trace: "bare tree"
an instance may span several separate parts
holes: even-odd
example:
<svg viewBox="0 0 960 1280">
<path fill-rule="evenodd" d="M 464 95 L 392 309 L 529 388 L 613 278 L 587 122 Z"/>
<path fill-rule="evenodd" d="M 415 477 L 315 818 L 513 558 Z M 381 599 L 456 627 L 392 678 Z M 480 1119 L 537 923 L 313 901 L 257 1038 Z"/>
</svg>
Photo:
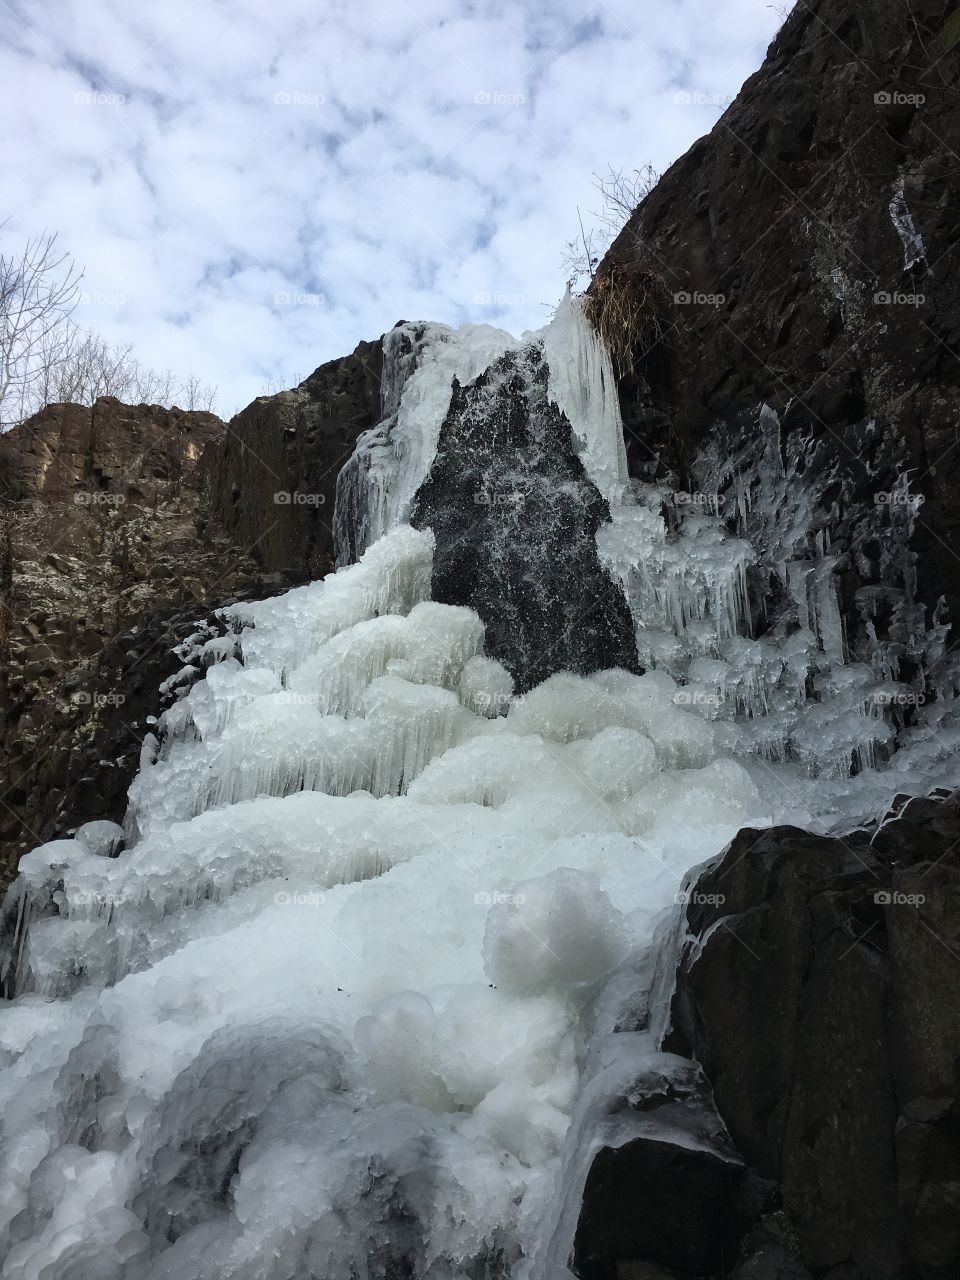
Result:
<svg viewBox="0 0 960 1280">
<path fill-rule="evenodd" d="M 201 382 L 199 375 L 190 373 L 182 386 L 181 392 L 184 403 L 180 407 L 190 410 L 200 410 L 212 412 L 216 397 L 217 388 Z"/>
<path fill-rule="evenodd" d="M 50 342 L 41 342 L 37 360 L 38 370 L 22 408 L 24 417 L 49 403 L 91 404 L 100 396 L 112 396 L 129 402 L 171 405 L 177 402 L 181 408 L 211 410 L 217 390 L 202 383 L 200 376 L 193 372 L 180 384 L 170 370 L 159 371 L 143 366 L 133 354 L 132 344 L 112 345 L 101 335 L 91 330 L 83 330 L 71 323 Z"/>
<path fill-rule="evenodd" d="M 20 252 L 0 252 L 0 428 L 21 420 L 35 398 L 37 387 L 43 382 L 51 362 L 59 357 L 70 331 L 70 316 L 78 300 L 79 285 L 82 275 L 68 253 L 59 251 L 56 234 L 45 233 L 28 240 Z"/>
<path fill-rule="evenodd" d="M 18 423 L 52 403 L 92 404 L 99 396 L 114 396 L 125 401 L 213 411 L 217 389 L 203 383 L 195 372 L 181 382 L 169 369 L 161 371 L 144 366 L 133 354 L 132 344 L 112 344 L 96 331 L 80 329 L 72 319 L 82 277 L 68 253 L 58 251 L 56 234 L 44 234 L 28 241 L 22 251 L 0 253 L 0 431 Z"/>
<path fill-rule="evenodd" d="M 565 244 L 562 265 L 571 288 L 575 289 L 586 280 L 592 280 L 600 261 L 607 250 L 629 221 L 636 208 L 659 181 L 659 174 L 649 164 L 628 173 L 609 166 L 606 175 L 593 174 L 594 186 L 600 197 L 600 208 L 587 211 L 593 225 L 585 227 L 582 213 L 578 206 L 579 235 Z"/>
<path fill-rule="evenodd" d="M 132 359 L 131 346 L 112 346 L 100 335 L 71 325 L 55 346 L 46 351 L 42 376 L 38 378 L 26 409 L 34 413 L 48 403 L 71 403 L 90 404 L 100 395 L 118 395 L 129 383 L 129 364 Z"/>
</svg>

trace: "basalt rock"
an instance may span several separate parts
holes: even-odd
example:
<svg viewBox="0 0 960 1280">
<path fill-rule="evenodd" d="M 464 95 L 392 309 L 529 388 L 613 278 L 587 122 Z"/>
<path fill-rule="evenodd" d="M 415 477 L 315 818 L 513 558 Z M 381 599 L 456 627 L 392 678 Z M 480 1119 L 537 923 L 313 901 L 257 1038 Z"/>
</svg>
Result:
<svg viewBox="0 0 960 1280">
<path fill-rule="evenodd" d="M 792 1226 L 801 1260 L 811 1273 L 855 1280 L 946 1280 L 960 1271 L 960 796 L 944 800 L 914 800 L 876 832 L 831 839 L 789 828 L 741 832 L 722 857 L 699 878 L 686 913 L 691 939 L 680 962 L 668 1049 L 696 1057 L 711 1082 L 719 1113 L 749 1168 L 778 1187 L 778 1205 Z"/>
<path fill-rule="evenodd" d="M 418 527 L 432 527 L 437 541 L 433 573 L 433 599 L 476 609 L 486 625 L 486 651 L 509 669 L 522 693 L 561 669 L 585 673 L 612 667 L 639 670 L 633 622 L 624 595 L 599 562 L 595 532 L 609 517 L 609 508 L 572 448 L 570 423 L 547 395 L 547 368 L 535 347 L 505 355 L 465 388 L 455 381 L 449 409 L 441 428 L 438 451 L 428 476 L 416 495 L 411 522 Z"/>
<path fill-rule="evenodd" d="M 663 1053 L 653 1057 L 609 1110 L 616 1123 L 616 1141 L 598 1148 L 587 1175 L 574 1243 L 573 1271 L 582 1280 L 621 1280 L 625 1276 L 715 1276 L 729 1271 L 748 1229 L 756 1222 L 763 1204 L 763 1182 L 749 1175 L 716 1110 L 708 1083 L 696 1063 Z"/>
<path fill-rule="evenodd" d="M 764 61 L 712 131 L 671 167 L 639 207 L 597 271 L 598 279 L 619 268 L 647 282 L 648 332 L 627 360 L 620 390 L 631 469 L 639 476 L 673 471 L 682 487 L 719 492 L 732 526 L 743 525 L 766 502 L 782 534 L 790 532 L 790 514 L 773 490 L 738 484 L 737 477 L 778 459 L 779 481 L 809 496 L 812 515 L 791 558 L 834 556 L 847 641 L 854 657 L 898 666 L 907 677 L 937 664 L 944 630 L 960 609 L 959 507 L 954 480 L 960 388 L 960 229 L 956 154 L 960 149 L 958 22 L 953 0 L 851 4 L 846 0 L 814 0 L 795 5 Z M 758 418 L 768 405 L 770 431 Z"/>
<path fill-rule="evenodd" d="M 380 420 L 380 385 L 383 361 L 382 342 L 362 342 L 350 356 L 324 364 L 294 390 L 259 398 L 232 419 L 224 439 L 209 460 L 209 489 L 213 516 L 238 544 L 249 547 L 258 564 L 267 572 L 305 572 L 314 578 L 334 569 L 333 528 L 337 476 L 353 450 L 358 436 Z"/>
</svg>

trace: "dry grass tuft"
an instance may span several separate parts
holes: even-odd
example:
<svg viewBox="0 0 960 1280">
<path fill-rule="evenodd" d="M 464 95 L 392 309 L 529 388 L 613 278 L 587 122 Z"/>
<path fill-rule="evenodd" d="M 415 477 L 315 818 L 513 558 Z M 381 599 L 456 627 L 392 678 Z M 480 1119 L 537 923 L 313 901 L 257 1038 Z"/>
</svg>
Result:
<svg viewBox="0 0 960 1280">
<path fill-rule="evenodd" d="M 670 295 L 663 277 L 647 263 L 637 259 L 603 263 L 592 280 L 584 298 L 584 312 L 610 351 L 618 376 L 633 372 L 638 352 L 646 353 L 665 333 L 664 310 Z"/>
</svg>

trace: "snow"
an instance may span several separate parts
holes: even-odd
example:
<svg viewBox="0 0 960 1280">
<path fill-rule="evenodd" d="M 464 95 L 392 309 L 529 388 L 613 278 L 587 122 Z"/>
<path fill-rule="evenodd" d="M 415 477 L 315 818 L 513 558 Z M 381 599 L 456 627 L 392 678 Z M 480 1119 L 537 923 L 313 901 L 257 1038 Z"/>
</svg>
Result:
<svg viewBox="0 0 960 1280">
<path fill-rule="evenodd" d="M 513 340 L 485 327 L 402 326 L 390 337 L 383 396 L 389 427 L 363 445 L 341 496 L 360 521 L 362 558 L 319 583 L 223 610 L 224 636 L 199 631 L 182 647 L 183 672 L 168 685 L 171 703 L 147 737 L 124 828 L 95 821 L 26 855 L 6 909 L 19 998 L 0 1014 L 0 1101 L 5 1119 L 0 1166 L 0 1275 L 25 1280 L 285 1280 L 297 1274 L 344 1280 L 394 1267 L 427 1280 L 458 1280 L 500 1269 L 515 1280 L 554 1280 L 563 1273 L 598 1119 L 643 1070 L 672 1079 L 678 1063 L 659 1052 L 681 896 L 690 868 L 716 855 L 741 827 L 785 820 L 843 830 L 953 767 L 960 734 L 940 704 L 901 734 L 895 707 L 906 686 L 847 660 L 833 635 L 831 550 L 823 545 L 797 593 L 794 627 L 760 641 L 751 637 L 745 576 L 758 553 L 713 510 L 676 503 L 664 490 L 627 484 L 609 364 L 569 298 L 538 341 L 549 359 L 551 393 L 571 419 L 575 448 L 612 509 L 597 544 L 628 596 L 648 672 L 558 673 L 521 697 L 504 667 L 484 653 L 484 625 L 474 612 L 430 600 L 434 536 L 403 521 L 432 455 L 454 377 L 471 378 Z M 779 545 L 785 584 L 804 534 L 788 531 Z"/>
</svg>

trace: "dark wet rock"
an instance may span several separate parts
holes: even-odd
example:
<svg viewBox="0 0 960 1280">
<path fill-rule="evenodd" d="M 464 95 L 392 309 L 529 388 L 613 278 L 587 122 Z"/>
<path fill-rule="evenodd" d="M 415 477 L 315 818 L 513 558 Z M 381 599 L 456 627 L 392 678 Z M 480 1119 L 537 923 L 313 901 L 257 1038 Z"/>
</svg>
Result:
<svg viewBox="0 0 960 1280">
<path fill-rule="evenodd" d="M 505 663 L 522 693 L 561 669 L 584 673 L 611 667 L 639 670 L 633 622 L 623 594 L 599 562 L 595 532 L 609 517 L 609 508 L 575 454 L 569 421 L 547 397 L 547 368 L 535 346 L 505 355 L 469 385 L 454 384 L 450 407 L 441 428 L 437 457 L 415 499 L 411 523 L 433 529 L 437 541 L 433 573 L 433 599 L 476 609 L 486 626 L 486 652 Z"/>
<path fill-rule="evenodd" d="M 698 1064 L 672 1054 L 647 1055 L 628 1085 L 618 1090 L 580 1138 L 595 1149 L 586 1178 L 575 1238 L 571 1268 L 581 1280 L 617 1280 L 625 1276 L 665 1276 L 692 1277 L 728 1275 L 746 1233 L 758 1221 L 771 1191 L 747 1169 L 717 1112 L 708 1081 Z"/>
<path fill-rule="evenodd" d="M 741 832 L 723 856 L 701 876 L 686 914 L 692 936 L 680 963 L 668 1049 L 693 1055 L 703 1066 L 732 1139 L 753 1171 L 777 1184 L 780 1205 L 794 1228 L 801 1259 L 811 1273 L 860 1280 L 946 1279 L 960 1270 L 960 999 L 960 797 L 913 801 L 879 831 L 832 839 L 788 828 Z"/>
<path fill-rule="evenodd" d="M 352 453 L 359 435 L 378 422 L 381 408 L 382 341 L 360 343 L 352 355 L 326 363 L 294 389 L 258 399 L 231 420 L 222 446 L 213 451 L 208 461 L 211 508 L 216 519 L 240 545 L 247 546 L 263 570 L 305 572 L 311 577 L 321 576 L 334 568 L 333 528 L 337 475 Z"/>
</svg>

